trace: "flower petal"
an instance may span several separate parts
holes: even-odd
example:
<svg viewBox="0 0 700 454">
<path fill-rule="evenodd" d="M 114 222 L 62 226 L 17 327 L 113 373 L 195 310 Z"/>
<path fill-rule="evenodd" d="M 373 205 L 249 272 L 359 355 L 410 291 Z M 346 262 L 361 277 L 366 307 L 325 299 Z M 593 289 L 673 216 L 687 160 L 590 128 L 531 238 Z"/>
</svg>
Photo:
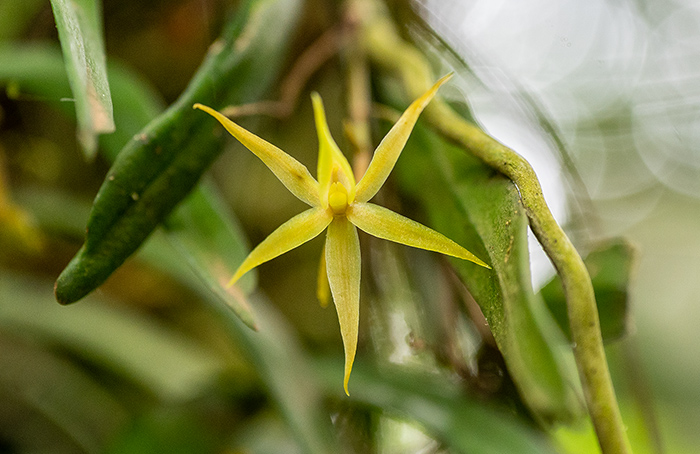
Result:
<svg viewBox="0 0 700 454">
<path fill-rule="evenodd" d="M 356 228 L 343 216 L 337 216 L 331 223 L 328 228 L 325 250 L 329 283 L 338 315 L 345 353 L 344 390 L 348 394 L 348 383 L 357 347 L 359 324 L 359 305 L 361 262 L 359 241 Z"/>
<path fill-rule="evenodd" d="M 330 186 L 333 181 L 333 172 L 335 168 L 337 172 L 337 180 L 345 186 L 348 191 L 348 198 L 351 202 L 354 198 L 355 181 L 352 169 L 347 159 L 343 154 L 332 137 L 327 122 L 322 100 L 318 93 L 314 92 L 311 95 L 317 132 L 319 143 L 319 151 L 317 173 L 322 207 L 327 205 L 328 194 Z"/>
<path fill-rule="evenodd" d="M 322 308 L 326 308 L 329 304 L 331 298 L 330 289 L 327 270 L 326 261 L 325 244 L 319 261 L 319 266 L 317 280 L 317 297 Z"/>
<path fill-rule="evenodd" d="M 243 128 L 212 108 L 197 103 L 193 107 L 204 111 L 219 121 L 225 128 L 232 135 L 242 144 L 257 156 L 296 197 L 313 207 L 319 207 L 318 184 L 305 166 L 282 150 Z"/>
<path fill-rule="evenodd" d="M 411 220 L 383 207 L 369 203 L 355 203 L 348 207 L 346 213 L 347 218 L 358 228 L 369 234 L 380 238 L 414 247 L 436 252 L 470 261 L 490 269 L 488 265 L 463 247 L 441 234 L 415 221 Z"/>
<path fill-rule="evenodd" d="M 420 114 L 437 92 L 438 88 L 452 77 L 452 72 L 439 80 L 425 93 L 411 104 L 384 138 L 376 149 L 365 174 L 357 185 L 355 199 L 359 202 L 367 202 L 377 193 L 388 177 L 400 155 Z"/>
<path fill-rule="evenodd" d="M 333 219 L 333 215 L 327 209 L 317 208 L 312 208 L 295 216 L 280 226 L 256 247 L 251 252 L 238 269 L 228 284 L 230 287 L 247 272 L 261 264 L 279 256 L 319 235 L 330 223 Z"/>
</svg>

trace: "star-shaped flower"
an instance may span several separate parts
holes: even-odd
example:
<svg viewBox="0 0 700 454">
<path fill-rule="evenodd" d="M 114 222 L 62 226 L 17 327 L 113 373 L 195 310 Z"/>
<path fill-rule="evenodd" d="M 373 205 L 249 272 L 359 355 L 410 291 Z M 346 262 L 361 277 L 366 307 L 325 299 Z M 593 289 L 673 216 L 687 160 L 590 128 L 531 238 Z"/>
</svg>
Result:
<svg viewBox="0 0 700 454">
<path fill-rule="evenodd" d="M 200 104 L 193 106 L 212 115 L 238 140 L 259 158 L 295 196 L 312 207 L 280 226 L 253 250 L 236 271 L 228 285 L 232 285 L 248 271 L 314 238 L 327 229 L 324 259 L 327 278 L 338 315 L 345 353 L 344 390 L 348 393 L 347 386 L 356 351 L 358 338 L 361 259 L 357 228 L 379 238 L 468 260 L 485 267 L 491 268 L 467 250 L 438 232 L 387 209 L 369 202 L 383 185 L 398 159 L 420 114 L 434 96 L 440 86 L 451 78 L 451 73 L 441 79 L 429 90 L 409 106 L 378 146 L 364 176 L 356 183 L 351 166 L 331 136 L 320 96 L 316 93 L 312 94 L 313 109 L 319 142 L 319 154 L 316 181 L 306 167 L 288 154 L 238 125 L 217 111 Z"/>
</svg>

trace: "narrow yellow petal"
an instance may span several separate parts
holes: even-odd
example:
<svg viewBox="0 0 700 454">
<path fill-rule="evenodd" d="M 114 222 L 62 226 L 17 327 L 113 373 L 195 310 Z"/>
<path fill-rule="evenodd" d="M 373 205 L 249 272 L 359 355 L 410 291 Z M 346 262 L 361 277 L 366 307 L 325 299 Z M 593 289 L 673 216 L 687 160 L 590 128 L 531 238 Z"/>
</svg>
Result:
<svg viewBox="0 0 700 454">
<path fill-rule="evenodd" d="M 355 227 L 343 216 L 337 216 L 328 227 L 325 250 L 328 279 L 336 308 L 345 352 L 344 391 L 348 394 L 348 383 L 357 348 L 359 324 L 359 304 L 361 263 L 359 239 Z"/>
<path fill-rule="evenodd" d="M 376 237 L 418 248 L 436 252 L 470 261 L 490 269 L 488 265 L 463 247 L 441 234 L 421 224 L 380 206 L 369 203 L 356 203 L 347 208 L 346 216 L 356 227 Z"/>
<path fill-rule="evenodd" d="M 251 252 L 235 273 L 227 286 L 231 286 L 247 272 L 252 269 L 289 251 L 319 235 L 330 223 L 333 219 L 333 215 L 328 210 L 320 208 L 312 208 L 295 216 L 280 226 L 256 247 Z"/>
<path fill-rule="evenodd" d="M 220 113 L 209 107 L 196 103 L 193 108 L 202 110 L 211 115 L 223 125 L 228 132 L 232 135 L 243 145 L 256 155 L 297 198 L 314 207 L 320 206 L 319 199 L 318 184 L 305 166 L 295 159 L 280 149 L 238 125 Z"/>
<path fill-rule="evenodd" d="M 377 193 L 394 167 L 407 141 L 420 114 L 434 96 L 441 85 L 448 81 L 452 76 L 451 72 L 439 80 L 425 93 L 411 104 L 384 138 L 375 151 L 372 159 L 365 174 L 357 185 L 355 199 L 359 202 L 367 202 Z"/>
<path fill-rule="evenodd" d="M 321 254 L 319 264 L 317 286 L 317 297 L 322 308 L 326 308 L 329 304 L 331 297 L 327 271 L 325 252 L 325 245 Z"/>
<path fill-rule="evenodd" d="M 322 100 L 318 93 L 314 92 L 311 94 L 315 121 L 319 143 L 319 151 L 317 173 L 319 183 L 321 202 L 321 206 L 327 206 L 328 190 L 333 180 L 333 174 L 334 170 L 337 172 L 336 179 L 347 188 L 350 202 L 354 199 L 354 195 L 355 181 L 352 169 L 347 159 L 339 148 L 331 135 L 327 122 Z"/>
</svg>

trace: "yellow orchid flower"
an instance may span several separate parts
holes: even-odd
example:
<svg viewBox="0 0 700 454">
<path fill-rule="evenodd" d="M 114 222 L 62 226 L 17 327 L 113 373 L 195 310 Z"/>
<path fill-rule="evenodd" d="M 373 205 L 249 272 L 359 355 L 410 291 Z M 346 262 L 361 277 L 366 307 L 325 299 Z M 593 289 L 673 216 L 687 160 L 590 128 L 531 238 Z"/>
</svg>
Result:
<svg viewBox="0 0 700 454">
<path fill-rule="evenodd" d="M 327 229 L 327 235 L 321 265 L 321 282 L 328 284 L 336 307 L 345 353 L 344 391 L 348 394 L 348 382 L 355 356 L 358 338 L 361 259 L 357 229 L 383 239 L 471 261 L 485 267 L 489 266 L 464 248 L 436 231 L 387 209 L 369 202 L 387 179 L 406 143 L 419 115 L 434 96 L 440 86 L 453 75 L 449 74 L 441 79 L 429 90 L 409 106 L 378 146 L 364 176 L 356 183 L 351 166 L 336 144 L 329 131 L 321 98 L 316 92 L 311 95 L 319 143 L 317 182 L 303 164 L 281 150 L 238 125 L 220 113 L 204 105 L 195 104 L 194 108 L 202 110 L 213 116 L 238 140 L 261 160 L 293 194 L 311 207 L 280 226 L 253 250 L 236 271 L 228 285 L 232 285 L 248 271 L 314 238 Z M 327 298 L 321 286 L 319 292 L 322 305 Z"/>
</svg>

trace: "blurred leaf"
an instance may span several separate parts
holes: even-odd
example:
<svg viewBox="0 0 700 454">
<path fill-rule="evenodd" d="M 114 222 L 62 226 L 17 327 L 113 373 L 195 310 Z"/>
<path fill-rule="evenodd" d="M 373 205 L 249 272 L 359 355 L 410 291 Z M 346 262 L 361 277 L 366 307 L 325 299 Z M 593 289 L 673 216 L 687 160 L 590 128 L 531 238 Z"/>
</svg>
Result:
<svg viewBox="0 0 700 454">
<path fill-rule="evenodd" d="M 310 454 L 321 454 L 342 452 L 332 433 L 331 421 L 325 410 L 320 385 L 309 361 L 290 327 L 277 311 L 259 294 L 253 294 L 252 298 L 259 318 L 259 331 L 255 332 L 248 329 L 223 305 L 211 298 L 205 301 L 212 312 L 218 315 L 232 338 L 247 351 L 248 355 L 295 435 L 304 452 Z M 334 384 L 338 390 L 343 390 L 338 385 L 337 376 Z M 341 376 L 343 368 L 338 366 Z"/>
<path fill-rule="evenodd" d="M 402 189 L 412 196 L 427 213 L 434 228 L 481 257 L 485 257 L 494 270 L 487 270 L 463 261 L 450 261 L 482 310 L 522 398 L 541 422 L 568 421 L 578 416 L 582 409 L 571 383 L 576 383 L 575 370 L 565 366 L 559 347 L 565 343 L 556 330 L 540 299 L 534 293 L 531 286 L 527 237 L 528 222 L 516 188 L 509 180 L 490 169 L 456 147 L 448 144 L 434 134 L 422 128 L 416 128 L 397 167 Z"/>
<path fill-rule="evenodd" d="M 166 273 L 204 298 L 216 296 L 233 310 L 249 327 L 256 328 L 255 320 L 243 293 L 236 289 L 227 289 L 217 284 L 223 279 L 227 282 L 232 273 L 231 269 L 241 262 L 246 254 L 243 237 L 235 218 L 227 218 L 226 211 L 209 185 L 200 185 L 168 220 L 177 226 L 156 231 L 138 252 L 137 258 Z M 91 211 L 88 200 L 80 200 L 58 192 L 36 188 L 23 188 L 17 192 L 17 200 L 33 214 L 43 230 L 77 240 L 83 237 L 85 224 Z M 255 283 L 254 274 L 241 281 L 241 288 L 246 292 L 252 290 Z M 173 248 L 179 252 L 180 256 L 173 254 Z"/>
<path fill-rule="evenodd" d="M 21 1 L 4 1 L 0 2 L 0 41 L 6 41 L 17 37 L 21 34 L 38 12 L 45 4 L 44 0 L 25 0 Z"/>
<path fill-rule="evenodd" d="M 463 395 L 455 385 L 443 377 L 425 374 L 409 373 L 395 366 L 383 365 L 380 371 L 361 363 L 354 366 L 353 373 L 354 385 L 351 400 L 376 407 L 396 416 L 407 418 L 422 425 L 428 433 L 444 443 L 456 452 L 472 454 L 516 453 L 521 454 L 543 454 L 556 452 L 546 442 L 544 438 L 506 413 Z M 328 394 L 343 398 L 337 386 L 337 370 L 343 368 L 335 361 L 318 362 Z"/>
<path fill-rule="evenodd" d="M 115 129 L 110 91 L 107 77 L 106 60 L 102 30 L 101 3 L 97 0 L 50 0 L 63 51 L 66 70 L 75 102 L 78 125 L 78 137 L 87 158 L 93 158 L 97 150 L 97 135 L 111 132 Z"/>
<path fill-rule="evenodd" d="M 69 363 L 29 343 L 22 342 L 17 338 L 7 335 L 7 329 L 0 332 L 0 416 L 1 451 L 6 452 L 38 452 L 71 453 L 79 452 L 94 453 L 101 452 L 107 441 L 113 437 L 126 422 L 127 414 L 122 406 L 89 376 Z M 16 302 L 5 298 L 7 294 L 1 289 L 3 306 Z M 24 337 L 29 333 L 21 333 Z"/>
<path fill-rule="evenodd" d="M 259 295 L 255 297 L 255 308 L 260 320 L 258 332 L 251 331 L 216 294 L 208 290 L 179 255 L 164 235 L 158 232 L 150 237 L 136 257 L 146 261 L 152 266 L 163 271 L 199 293 L 207 307 L 223 325 L 226 331 L 237 345 L 241 345 L 281 411 L 305 453 L 320 454 L 339 451 L 333 438 L 331 424 L 323 405 L 321 393 L 313 377 L 313 372 L 291 331 L 279 314 Z M 30 209 L 48 205 L 52 210 L 37 210 L 37 219 L 44 228 L 51 226 L 57 231 L 72 236 L 80 235 L 84 223 L 71 221 L 81 212 L 86 214 L 88 207 L 63 196 L 49 196 L 36 191 L 20 193 L 21 198 Z M 68 310 L 52 305 L 49 310 L 60 313 Z M 0 320 L 2 320 L 2 306 L 0 306 Z M 92 305 L 79 305 L 85 308 Z"/>
<path fill-rule="evenodd" d="M 245 277 L 234 287 L 227 287 L 230 278 L 246 257 L 248 250 L 241 227 L 235 222 L 233 217 L 227 216 L 228 210 L 216 196 L 210 186 L 200 185 L 199 189 L 192 192 L 167 220 L 165 225 L 168 238 L 210 290 L 229 306 L 243 322 L 250 327 L 255 328 L 256 323 L 244 295 L 250 293 L 255 287 L 255 273 Z"/>
<path fill-rule="evenodd" d="M 0 197 L 0 248 L 4 252 L 11 251 L 15 249 L 31 254 L 35 254 L 42 250 L 44 239 L 35 224 L 35 220 L 22 207 Z"/>
<path fill-rule="evenodd" d="M 19 45 L 2 43 L 0 47 L 0 83 L 7 84 L 12 83 L 18 85 L 19 90 L 39 95 L 49 101 L 59 102 L 62 98 L 70 97 L 70 88 L 65 67 L 59 49 L 51 45 L 23 44 Z M 68 107 L 68 103 L 61 102 L 60 105 Z"/>
<path fill-rule="evenodd" d="M 214 381 L 223 368 L 219 359 L 190 340 L 136 313 L 110 305 L 96 297 L 91 298 L 90 304 L 67 309 L 54 304 L 47 282 L 24 278 L 5 272 L 0 278 L 0 326 L 19 331 L 24 334 L 30 333 L 62 346 L 91 361 L 126 377 L 146 388 L 162 399 L 184 399 L 193 397 Z"/>
<path fill-rule="evenodd" d="M 626 240 L 621 238 L 608 241 L 587 255 L 584 261 L 590 273 L 595 293 L 603 338 L 606 342 L 618 339 L 627 333 L 628 325 L 628 290 L 634 266 L 636 262 L 636 248 Z M 559 278 L 555 277 L 541 289 L 541 294 L 556 321 L 569 339 L 571 335 L 567 313 L 567 308 L 562 286 Z"/>
<path fill-rule="evenodd" d="M 49 189 L 24 187 L 17 189 L 16 198 L 34 217 L 42 230 L 49 234 L 56 234 L 74 239 L 80 239 L 84 234 L 84 226 L 89 214 L 90 206 L 89 200 L 72 197 L 65 193 Z"/>
<path fill-rule="evenodd" d="M 113 440 L 108 449 L 101 451 L 110 454 L 158 454 L 162 453 L 175 454 L 195 454 L 214 453 L 218 452 L 216 444 L 220 442 L 213 430 L 202 421 L 192 411 L 190 404 L 185 408 L 181 407 L 171 408 L 158 408 L 143 415 L 135 420 L 129 428 Z"/>
<path fill-rule="evenodd" d="M 56 297 L 61 304 L 77 301 L 102 283 L 128 257 L 187 194 L 220 151 L 219 140 L 214 136 L 209 119 L 190 109 L 195 101 L 217 105 L 247 102 L 260 96 L 274 79 L 280 67 L 284 49 L 294 25 L 298 10 L 298 0 L 251 0 L 244 3 L 234 21 L 230 23 L 222 38 L 216 42 L 188 88 L 173 106 L 153 121 L 122 150 L 97 196 L 88 224 L 88 236 L 84 245 L 56 282 Z"/>
<path fill-rule="evenodd" d="M 59 48 L 47 43 L 33 43 L 11 44 L 0 44 L 0 84 L 14 84 L 18 88 L 21 94 L 30 93 L 66 112 L 73 112 L 72 105 L 61 100 L 70 96 L 70 86 Z M 153 88 L 132 71 L 118 62 L 110 62 L 108 67 L 114 110 L 114 117 L 117 128 L 114 133 L 100 136 L 100 142 L 108 158 L 113 161 L 121 149 L 140 129 L 164 109 L 163 101 Z"/>
<path fill-rule="evenodd" d="M 248 421 L 246 425 L 237 430 L 233 439 L 233 452 L 237 453 L 240 452 L 250 454 L 276 454 L 280 453 L 291 454 L 303 454 L 304 452 L 291 436 L 289 430 L 277 416 L 273 414 L 264 413 Z"/>
</svg>

